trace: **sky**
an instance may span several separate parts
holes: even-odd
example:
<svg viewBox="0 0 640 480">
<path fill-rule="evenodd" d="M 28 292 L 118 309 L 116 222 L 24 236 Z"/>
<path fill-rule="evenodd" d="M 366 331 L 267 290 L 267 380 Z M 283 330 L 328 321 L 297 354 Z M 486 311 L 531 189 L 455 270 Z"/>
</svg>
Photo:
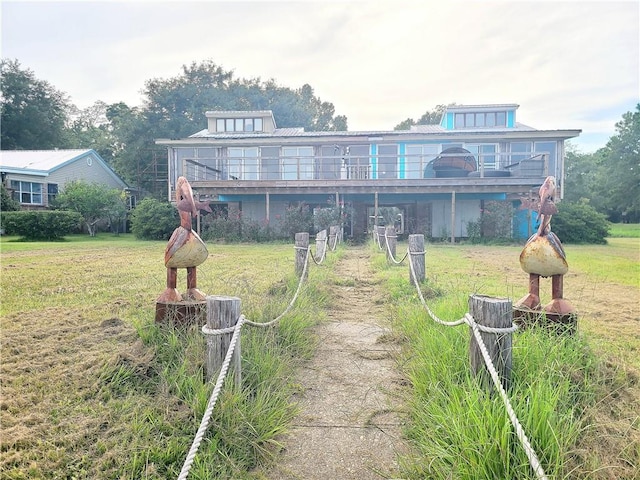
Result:
<svg viewBox="0 0 640 480">
<path fill-rule="evenodd" d="M 541 130 L 581 129 L 583 134 L 570 142 L 579 152 L 590 153 L 606 145 L 623 113 L 635 110 L 640 98 L 640 1 L 556 1 L 406 0 L 188 1 L 52 1 L 0 0 L 1 58 L 18 60 L 23 67 L 69 96 L 74 105 L 84 109 L 99 100 L 109 104 L 122 101 L 132 107 L 142 105 L 145 81 L 180 76 L 183 66 L 210 60 L 238 78 L 272 80 L 282 86 L 295 89 L 309 83 L 317 97 L 334 105 L 336 115 L 346 115 L 350 131 L 389 130 L 406 118 L 416 119 L 439 104 L 518 104 L 517 121 Z M 207 126 L 203 115 L 202 125 L 194 125 L 194 133 Z"/>
</svg>

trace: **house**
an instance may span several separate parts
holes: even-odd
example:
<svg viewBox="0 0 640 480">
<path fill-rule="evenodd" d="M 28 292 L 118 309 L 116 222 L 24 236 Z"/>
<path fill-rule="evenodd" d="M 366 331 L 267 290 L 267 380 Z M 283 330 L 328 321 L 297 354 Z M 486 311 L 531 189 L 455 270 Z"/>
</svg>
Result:
<svg viewBox="0 0 640 480">
<path fill-rule="evenodd" d="M 303 128 L 277 128 L 272 111 L 207 111 L 207 128 L 183 139 L 157 139 L 156 144 L 167 147 L 169 170 L 169 197 L 171 201 L 178 176 L 185 176 L 201 199 L 220 204 L 220 208 L 241 210 L 244 216 L 261 221 L 270 221 L 285 214 L 287 206 L 302 202 L 319 209 L 330 203 L 349 206 L 352 213 L 346 234 L 356 237 L 362 236 L 375 224 L 381 224 L 379 212 L 384 208 L 395 212 L 404 233 L 423 233 L 427 237 L 466 237 L 468 223 L 479 220 L 486 201 L 508 201 L 518 208 L 522 199 L 533 195 L 548 175 L 555 175 L 561 198 L 563 194 L 565 141 L 580 134 L 580 130 L 538 130 L 518 122 L 516 118 L 518 104 L 493 104 L 489 105 L 457 105 L 446 108 L 439 125 L 418 125 L 402 131 L 335 131 L 305 132 Z M 531 231 L 536 214 L 515 208 L 513 231 L 515 237 L 526 238 Z"/>
<path fill-rule="evenodd" d="M 115 189 L 129 190 L 129 186 L 120 178 L 116 174 L 94 149 L 75 149 L 73 150 L 0 150 L 0 173 L 2 182 L 11 194 L 14 200 L 19 201 L 23 209 L 42 209 L 47 208 L 58 193 L 64 190 L 65 184 L 75 180 L 83 180 L 89 183 L 96 183 L 103 184 Z"/>
</svg>

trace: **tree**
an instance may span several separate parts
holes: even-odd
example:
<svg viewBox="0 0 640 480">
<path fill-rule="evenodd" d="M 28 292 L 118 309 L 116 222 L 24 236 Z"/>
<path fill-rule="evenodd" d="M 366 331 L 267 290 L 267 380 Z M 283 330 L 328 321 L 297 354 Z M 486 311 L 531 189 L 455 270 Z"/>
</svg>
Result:
<svg viewBox="0 0 640 480">
<path fill-rule="evenodd" d="M 4 183 L 0 183 L 0 211 L 16 211 L 20 210 L 20 203 L 13 199 L 6 188 Z"/>
<path fill-rule="evenodd" d="M 97 223 L 101 220 L 110 220 L 116 217 L 120 218 L 120 213 L 113 213 L 122 211 L 117 203 L 120 202 L 120 192 L 116 189 L 111 189 L 107 186 L 102 184 L 90 184 L 81 180 L 76 180 L 66 184 L 64 190 L 56 197 L 55 204 L 55 208 L 78 212 L 82 217 L 90 236 L 95 236 Z"/>
<path fill-rule="evenodd" d="M 66 124 L 68 118 L 67 113 L 70 104 L 67 96 L 45 81 L 37 79 L 32 71 L 28 69 L 23 69 L 17 60 L 8 60 L 2 59 L 0 63 L 1 76 L 2 80 L 0 102 L 1 113 L 0 124 L 1 137 L 0 142 L 3 149 L 42 149 L 67 148 Z"/>
<path fill-rule="evenodd" d="M 434 109 L 430 111 L 428 110 L 419 118 L 417 122 L 410 118 L 408 118 L 400 123 L 394 127 L 394 130 L 408 130 L 411 126 L 416 125 L 435 125 L 439 124 L 444 113 L 447 107 L 456 105 L 456 103 L 452 103 L 447 105 L 441 104 L 437 105 Z"/>
<path fill-rule="evenodd" d="M 617 134 L 611 137 L 605 148 L 604 154 L 605 156 L 603 176 L 602 180 L 605 188 L 604 196 L 606 212 L 610 220 L 619 221 L 625 218 L 631 221 L 640 221 L 640 102 L 634 111 L 625 113 L 620 121 L 615 125 Z"/>
</svg>

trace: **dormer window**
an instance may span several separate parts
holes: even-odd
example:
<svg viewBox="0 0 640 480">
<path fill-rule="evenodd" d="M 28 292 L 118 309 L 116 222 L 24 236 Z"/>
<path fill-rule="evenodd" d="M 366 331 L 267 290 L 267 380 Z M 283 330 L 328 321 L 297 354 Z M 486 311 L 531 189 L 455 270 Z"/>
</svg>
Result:
<svg viewBox="0 0 640 480">
<path fill-rule="evenodd" d="M 263 132 L 263 118 L 216 118 L 216 132 Z"/>
<path fill-rule="evenodd" d="M 502 127 L 506 126 L 506 111 L 498 111 L 496 112 L 481 112 L 455 113 L 454 126 L 455 129 L 464 128 L 473 128 L 480 127 L 478 128 L 491 127 Z"/>
</svg>

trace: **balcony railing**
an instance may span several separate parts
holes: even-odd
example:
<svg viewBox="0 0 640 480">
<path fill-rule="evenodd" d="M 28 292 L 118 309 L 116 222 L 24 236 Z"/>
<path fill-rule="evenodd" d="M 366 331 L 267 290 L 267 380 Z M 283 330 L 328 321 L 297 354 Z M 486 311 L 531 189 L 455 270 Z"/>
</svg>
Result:
<svg viewBox="0 0 640 480">
<path fill-rule="evenodd" d="M 274 180 L 341 180 L 412 179 L 462 177 L 472 178 L 515 177 L 544 177 L 549 175 L 549 153 L 495 153 L 472 155 L 467 154 L 413 155 L 380 155 L 351 157 L 346 156 L 282 157 L 251 157 L 183 159 L 179 175 L 184 175 L 191 181 L 243 180 L 247 181 Z"/>
</svg>

